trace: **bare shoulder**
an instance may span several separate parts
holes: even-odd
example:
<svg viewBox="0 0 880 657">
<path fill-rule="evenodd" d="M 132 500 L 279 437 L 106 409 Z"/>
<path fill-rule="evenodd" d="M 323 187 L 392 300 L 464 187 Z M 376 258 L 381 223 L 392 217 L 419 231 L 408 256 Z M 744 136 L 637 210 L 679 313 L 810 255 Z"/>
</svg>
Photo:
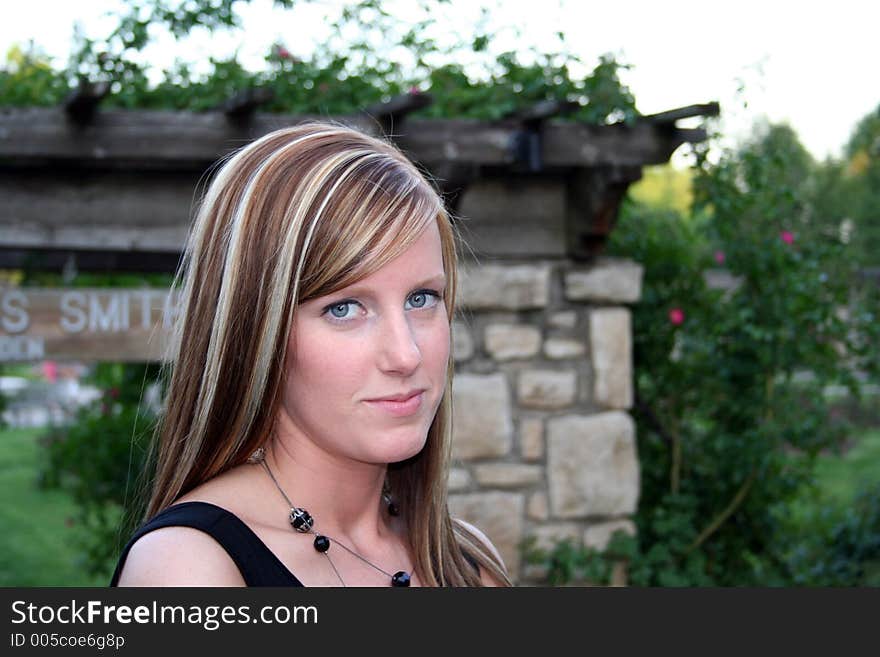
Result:
<svg viewBox="0 0 880 657">
<path fill-rule="evenodd" d="M 453 521 L 462 527 L 481 543 L 483 547 L 493 555 L 506 571 L 506 567 L 500 553 L 485 533 L 473 525 L 459 518 L 454 518 Z M 481 567 L 480 571 L 482 581 L 485 586 L 499 586 L 502 584 L 491 574 Z"/>
<path fill-rule="evenodd" d="M 208 534 L 189 527 L 171 526 L 157 529 L 146 534 L 136 541 L 129 551 L 118 583 L 119 587 L 230 586 L 246 586 L 244 581 L 235 563 L 222 547 Z"/>
</svg>

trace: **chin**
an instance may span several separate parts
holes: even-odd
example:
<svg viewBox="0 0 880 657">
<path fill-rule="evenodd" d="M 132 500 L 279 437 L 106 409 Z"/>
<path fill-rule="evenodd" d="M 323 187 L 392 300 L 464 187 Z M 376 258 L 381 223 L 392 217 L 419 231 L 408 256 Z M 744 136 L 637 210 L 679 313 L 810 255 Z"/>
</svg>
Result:
<svg viewBox="0 0 880 657">
<path fill-rule="evenodd" d="M 428 428 L 426 428 L 414 434 L 400 436 L 392 442 L 388 443 L 384 451 L 386 456 L 382 459 L 386 463 L 396 463 L 410 459 L 420 453 L 426 445 Z"/>
</svg>

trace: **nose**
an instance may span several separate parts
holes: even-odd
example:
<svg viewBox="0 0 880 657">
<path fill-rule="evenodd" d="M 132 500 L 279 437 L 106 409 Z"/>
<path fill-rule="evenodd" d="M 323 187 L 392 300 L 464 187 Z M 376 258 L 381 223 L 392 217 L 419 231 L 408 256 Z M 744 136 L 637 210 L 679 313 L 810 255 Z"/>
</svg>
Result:
<svg viewBox="0 0 880 657">
<path fill-rule="evenodd" d="M 386 317 L 379 338 L 379 367 L 383 372 L 404 376 L 412 374 L 422 362 L 422 357 L 416 335 L 405 313 L 401 312 Z"/>
</svg>

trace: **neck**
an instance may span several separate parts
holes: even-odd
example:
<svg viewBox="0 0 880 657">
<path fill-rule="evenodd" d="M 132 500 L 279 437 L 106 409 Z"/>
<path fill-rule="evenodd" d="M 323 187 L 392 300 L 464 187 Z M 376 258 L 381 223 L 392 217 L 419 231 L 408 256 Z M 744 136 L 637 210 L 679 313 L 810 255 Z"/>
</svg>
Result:
<svg viewBox="0 0 880 657">
<path fill-rule="evenodd" d="M 305 508 L 315 520 L 315 530 L 360 544 L 369 545 L 386 538 L 393 529 L 381 498 L 386 469 L 384 465 L 369 464 L 341 458 L 321 450 L 311 441 L 299 439 L 295 432 L 279 433 L 268 444 L 265 451 L 265 460 L 278 484 L 293 506 Z M 287 505 L 286 501 L 273 482 L 267 476 L 267 483 L 274 489 L 267 498 L 268 505 Z"/>
</svg>

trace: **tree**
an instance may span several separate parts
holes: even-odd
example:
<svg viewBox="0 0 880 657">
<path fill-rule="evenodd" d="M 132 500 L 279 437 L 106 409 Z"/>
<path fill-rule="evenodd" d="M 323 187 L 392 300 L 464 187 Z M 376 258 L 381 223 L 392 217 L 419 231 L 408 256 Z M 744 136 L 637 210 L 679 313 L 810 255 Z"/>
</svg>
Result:
<svg viewBox="0 0 880 657">
<path fill-rule="evenodd" d="M 864 267 L 880 267 L 880 104 L 877 109 L 867 115 L 856 125 L 844 150 L 844 161 L 829 160 L 820 167 L 815 197 L 816 213 L 829 221 L 837 224 L 842 236 L 851 246 L 853 257 Z"/>
</svg>

